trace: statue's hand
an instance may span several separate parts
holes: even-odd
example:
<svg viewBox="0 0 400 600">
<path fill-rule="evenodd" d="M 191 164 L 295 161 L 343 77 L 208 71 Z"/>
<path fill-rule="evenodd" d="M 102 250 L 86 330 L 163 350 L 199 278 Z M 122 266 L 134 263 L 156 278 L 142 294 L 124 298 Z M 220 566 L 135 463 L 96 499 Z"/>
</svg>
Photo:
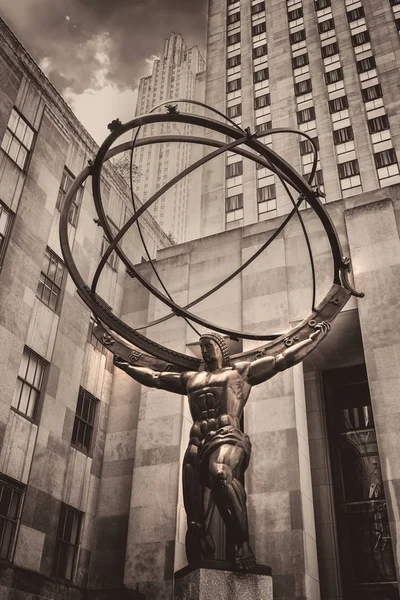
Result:
<svg viewBox="0 0 400 600">
<path fill-rule="evenodd" d="M 320 342 L 327 334 L 330 330 L 331 329 L 331 325 L 330 323 L 326 321 L 321 321 L 323 322 L 317 324 L 315 327 L 314 331 L 310 336 L 311 341 L 312 340 L 316 340 L 318 337 Z"/>
<path fill-rule="evenodd" d="M 114 365 L 122 369 L 123 369 L 129 366 L 129 362 L 119 356 L 115 355 L 113 361 Z"/>
</svg>

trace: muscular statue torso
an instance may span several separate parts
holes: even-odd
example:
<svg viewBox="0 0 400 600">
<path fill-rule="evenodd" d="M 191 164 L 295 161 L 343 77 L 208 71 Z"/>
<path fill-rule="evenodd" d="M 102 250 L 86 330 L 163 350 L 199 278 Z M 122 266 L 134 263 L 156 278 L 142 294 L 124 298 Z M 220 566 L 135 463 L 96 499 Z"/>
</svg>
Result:
<svg viewBox="0 0 400 600">
<path fill-rule="evenodd" d="M 189 436 L 201 441 L 209 432 L 220 428 L 229 425 L 239 428 L 240 419 L 251 388 L 245 376 L 250 364 L 243 363 L 239 366 L 223 368 L 213 372 L 205 371 L 185 374 L 185 381 L 193 425 Z"/>
</svg>

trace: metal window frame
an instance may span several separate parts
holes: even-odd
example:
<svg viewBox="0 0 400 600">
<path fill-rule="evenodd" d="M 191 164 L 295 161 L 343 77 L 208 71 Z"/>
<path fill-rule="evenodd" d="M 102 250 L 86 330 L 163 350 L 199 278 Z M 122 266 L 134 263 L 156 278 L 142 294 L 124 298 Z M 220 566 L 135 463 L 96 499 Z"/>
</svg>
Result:
<svg viewBox="0 0 400 600">
<path fill-rule="evenodd" d="M 40 416 L 40 412 L 43 394 L 45 387 L 47 375 L 48 362 L 26 345 L 22 353 L 29 353 L 28 365 L 25 373 L 25 377 L 29 369 L 30 359 L 31 355 L 37 359 L 38 363 L 42 363 L 42 372 L 40 384 L 40 388 L 32 385 L 18 373 L 17 380 L 21 381 L 22 383 L 20 396 L 18 402 L 18 407 L 11 404 L 10 408 L 15 412 L 25 417 L 25 418 L 33 423 L 38 424 Z M 37 401 L 33 411 L 33 417 L 31 417 L 20 409 L 20 403 L 22 390 L 24 385 L 28 386 L 32 390 L 38 393 Z M 29 408 L 31 392 L 30 390 L 27 406 Z M 21 363 L 22 361 L 22 354 L 21 356 Z"/>
<path fill-rule="evenodd" d="M 79 556 L 79 552 L 83 527 L 83 523 L 84 513 L 73 507 L 64 503 L 61 503 L 60 511 L 57 530 L 57 534 L 55 546 L 53 569 L 53 575 L 58 578 L 69 581 L 75 581 Z M 63 536 L 65 533 L 65 528 L 68 514 L 71 513 L 79 519 L 77 535 L 77 541 L 74 543 L 61 537 L 58 535 L 60 528 L 60 520 L 63 508 L 65 511 L 65 516 L 63 526 Z M 63 546 L 63 545 L 73 549 L 73 562 L 71 578 L 67 577 L 66 573 L 60 574 L 59 570 L 60 550 Z"/>
<path fill-rule="evenodd" d="M 61 303 L 62 292 L 64 287 L 64 283 L 66 278 L 66 268 L 64 263 L 58 256 L 55 252 L 48 247 L 46 249 L 43 261 L 43 263 L 47 252 L 50 256 L 49 267 L 52 259 L 54 259 L 57 263 L 57 268 L 60 264 L 63 268 L 63 272 L 60 286 L 54 282 L 52 278 L 48 276 L 48 270 L 46 274 L 43 270 L 43 266 L 39 277 L 38 288 L 37 287 L 36 297 L 51 310 L 57 314 L 59 314 L 59 311 Z M 44 283 L 50 280 L 51 284 L 51 291 L 53 291 L 53 288 L 58 290 L 56 304 L 54 309 L 45 301 L 43 299 L 43 292 L 39 295 L 38 291 L 40 282 L 42 275 L 44 279 Z M 43 291 L 45 288 L 43 285 Z"/>
<path fill-rule="evenodd" d="M 32 150 L 35 144 L 37 132 L 28 121 L 17 108 L 14 105 L 13 107 L 5 130 L 9 132 L 13 139 L 17 140 L 20 146 L 26 150 L 26 157 L 24 163 L 22 167 L 9 155 L 8 151 L 3 148 L 2 149 L 5 153 L 13 162 L 19 168 L 24 172 L 26 172 Z M 31 144 L 29 148 L 20 140 L 16 133 L 9 126 L 10 121 L 12 113 L 16 113 L 18 119 L 22 120 L 32 132 L 32 140 Z"/>
<path fill-rule="evenodd" d="M 75 414 L 73 430 L 71 438 L 71 445 L 78 450 L 87 455 L 90 455 L 92 449 L 97 410 L 97 406 L 99 401 L 95 396 L 82 387 L 80 387 L 78 395 L 77 404 Z M 88 410 L 89 416 L 93 406 L 93 416 L 92 421 L 86 419 L 80 414 L 78 412 L 79 401 L 82 397 L 82 411 L 83 409 L 83 402 L 87 400 L 90 402 L 89 411 Z M 90 435 L 87 449 L 84 443 L 87 429 L 90 429 Z M 83 426 L 83 435 L 79 435 L 80 430 L 79 424 Z M 78 424 L 76 439 L 74 437 L 75 427 Z"/>
<path fill-rule="evenodd" d="M 1 558 L 2 561 L 11 562 L 15 546 L 17 535 L 23 504 L 26 486 L 20 482 L 11 478 L 4 474 L 0 474 L 0 502 L 5 488 L 11 489 L 12 493 L 10 502 L 7 509 L 7 515 L 0 515 L 0 523 L 4 521 L 13 523 L 13 529 L 8 548 L 6 553 L 6 557 Z M 20 495 L 16 512 L 16 516 L 14 519 L 8 515 L 14 495 L 14 491 Z M 0 555 L 1 553 L 4 541 L 4 530 L 0 537 Z"/>
<path fill-rule="evenodd" d="M 13 211 L 0 199 L 0 213 L 3 211 L 8 214 L 8 220 L 4 234 L 0 234 L 0 272 L 2 267 L 8 244 L 10 239 L 11 233 L 13 227 L 15 216 L 15 212 Z"/>
</svg>

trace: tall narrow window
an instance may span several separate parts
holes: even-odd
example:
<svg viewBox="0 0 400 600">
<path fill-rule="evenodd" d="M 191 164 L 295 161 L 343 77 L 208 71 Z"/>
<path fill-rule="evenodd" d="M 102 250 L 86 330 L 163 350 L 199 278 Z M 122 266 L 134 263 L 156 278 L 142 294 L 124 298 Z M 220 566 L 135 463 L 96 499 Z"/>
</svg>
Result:
<svg viewBox="0 0 400 600">
<path fill-rule="evenodd" d="M 314 147 L 311 141 L 310 140 L 306 139 L 307 140 L 302 140 L 300 143 L 300 153 L 302 156 L 308 154 L 313 153 L 314 151 Z M 313 141 L 315 145 L 317 150 L 319 150 L 319 144 L 318 139 L 316 136 L 312 141 Z"/>
<path fill-rule="evenodd" d="M 57 312 L 60 306 L 61 293 L 65 271 L 64 265 L 54 252 L 47 248 L 45 253 L 43 265 L 39 280 L 37 292 L 37 297 L 53 311 Z"/>
<path fill-rule="evenodd" d="M 252 27 L 252 36 L 260 35 L 261 34 L 266 32 L 266 25 L 265 21 L 262 22 L 257 24 Z"/>
<path fill-rule="evenodd" d="M 54 576 L 72 581 L 75 578 L 76 566 L 80 541 L 80 536 L 83 517 L 83 513 L 65 504 L 61 504 L 55 550 Z"/>
<path fill-rule="evenodd" d="M 252 6 L 251 9 L 251 14 L 256 14 L 265 10 L 265 1 L 261 2 Z"/>
<path fill-rule="evenodd" d="M 19 517 L 22 498 L 25 486 L 5 475 L 0 475 L 0 560 L 11 561 L 11 555 L 14 542 Z"/>
<path fill-rule="evenodd" d="M 297 119 L 299 124 L 303 124 L 304 123 L 315 119 L 315 110 L 313 106 L 308 108 L 297 112 Z"/>
<path fill-rule="evenodd" d="M 26 168 L 29 153 L 32 148 L 34 139 L 34 130 L 16 109 L 13 108 L 1 145 L 1 147 L 6 153 L 22 170 Z"/>
<path fill-rule="evenodd" d="M 355 159 L 350 161 L 342 163 L 338 165 L 339 178 L 342 179 L 354 176 L 359 174 L 359 168 L 358 161 L 359 160 Z"/>
<path fill-rule="evenodd" d="M 347 18 L 349 23 L 350 23 L 359 19 L 365 16 L 364 10 L 365 9 L 361 6 L 347 12 Z"/>
<path fill-rule="evenodd" d="M 302 95 L 308 93 L 312 91 L 312 84 L 311 79 L 309 79 L 296 83 L 295 84 L 295 95 L 297 96 Z"/>
<path fill-rule="evenodd" d="M 267 55 L 268 49 L 267 44 L 265 44 L 261 46 L 258 46 L 252 50 L 253 59 L 259 58 Z"/>
<path fill-rule="evenodd" d="M 342 68 L 338 68 L 333 70 L 326 73 L 325 74 L 325 80 L 327 85 L 338 82 L 338 81 L 343 80 L 343 72 Z"/>
<path fill-rule="evenodd" d="M 242 160 L 237 162 L 233 163 L 226 166 L 226 179 L 242 175 L 243 171 L 243 164 Z"/>
<path fill-rule="evenodd" d="M 75 178 L 69 170 L 65 167 L 64 167 L 57 198 L 56 204 L 56 208 L 60 211 L 62 211 L 66 195 Z M 79 211 L 83 189 L 82 186 L 76 193 L 70 207 L 68 218 L 69 223 L 76 227 L 78 221 Z"/>
<path fill-rule="evenodd" d="M 13 397 L 11 404 L 17 411 L 32 420 L 37 422 L 38 416 L 38 411 L 40 398 L 43 386 L 45 372 L 46 362 L 28 348 L 25 348 L 23 353 Z"/>
<path fill-rule="evenodd" d="M 382 97 L 382 90 L 380 84 L 377 84 L 370 87 L 363 89 L 362 92 L 363 101 L 368 102 Z"/>
<path fill-rule="evenodd" d="M 382 476 L 373 414 L 365 366 L 359 365 L 346 368 L 325 372 L 323 377 L 333 481 L 334 500 L 337 525 L 337 537 L 339 545 L 343 598 L 354 600 L 384 600 L 398 598 L 396 575 L 386 499 Z"/>
<path fill-rule="evenodd" d="M 71 444 L 83 452 L 89 454 L 91 448 L 96 410 L 98 400 L 88 392 L 82 388 L 79 391 Z"/>
<path fill-rule="evenodd" d="M 6 249 L 9 238 L 11 232 L 11 228 L 14 215 L 0 200 L 0 268 L 3 262 Z"/>
<path fill-rule="evenodd" d="M 376 67 L 375 58 L 371 56 L 364 59 L 362 59 L 356 62 L 357 70 L 359 74 L 360 74 L 375 68 Z"/>
<path fill-rule="evenodd" d="M 328 102 L 330 113 L 332 114 L 348 108 L 348 100 L 346 95 L 333 99 Z"/>
<path fill-rule="evenodd" d="M 264 68 L 257 71 L 253 73 L 253 79 L 254 83 L 257 83 L 268 79 L 269 77 L 269 70 L 268 68 Z"/>
</svg>

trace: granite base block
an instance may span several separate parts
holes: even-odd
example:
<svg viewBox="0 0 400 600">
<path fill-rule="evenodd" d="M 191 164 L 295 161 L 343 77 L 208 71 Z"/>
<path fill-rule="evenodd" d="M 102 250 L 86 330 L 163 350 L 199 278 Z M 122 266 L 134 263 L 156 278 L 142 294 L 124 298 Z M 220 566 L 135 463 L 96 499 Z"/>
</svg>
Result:
<svg viewBox="0 0 400 600">
<path fill-rule="evenodd" d="M 207 567 L 202 565 L 197 567 L 186 567 L 175 574 L 175 600 L 225 600 L 229 597 L 229 600 L 273 600 L 273 593 L 271 569 L 263 565 L 258 565 L 248 573 L 229 569 L 229 566 L 223 565 Z"/>
</svg>

